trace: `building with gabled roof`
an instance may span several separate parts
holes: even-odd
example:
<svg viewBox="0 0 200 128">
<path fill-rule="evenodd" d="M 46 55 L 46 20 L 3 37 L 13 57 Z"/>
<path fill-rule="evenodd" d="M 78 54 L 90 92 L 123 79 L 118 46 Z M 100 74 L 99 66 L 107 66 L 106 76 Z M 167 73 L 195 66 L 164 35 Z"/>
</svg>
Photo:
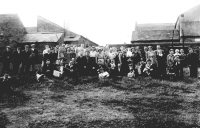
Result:
<svg viewBox="0 0 200 128">
<path fill-rule="evenodd" d="M 61 43 L 77 45 L 83 44 L 88 45 L 97 46 L 97 44 L 82 36 L 68 30 L 46 19 L 40 16 L 38 16 L 37 19 L 37 27 L 27 27 L 26 30 L 29 35 L 24 38 L 27 39 L 23 41 L 23 44 L 27 44 L 28 43 L 33 42 L 32 37 L 36 38 L 34 37 L 39 36 L 37 37 L 42 39 L 37 39 L 41 41 L 41 40 L 46 39 L 47 35 L 51 35 L 62 34 L 62 36 L 58 36 L 61 38 L 57 40 L 59 41 L 57 42 L 53 42 L 56 44 L 61 44 Z M 49 42 L 48 39 L 46 40 L 44 40 L 45 43 Z M 53 43 L 52 41 L 51 43 Z"/>
<path fill-rule="evenodd" d="M 135 31 L 133 31 L 132 35 L 132 39 L 131 41 L 133 45 L 156 45 L 154 44 L 166 45 L 175 46 L 173 45 L 184 46 L 199 46 L 200 44 L 200 5 L 198 5 L 193 8 L 186 11 L 178 16 L 177 22 L 174 24 L 167 23 L 161 24 L 136 24 L 135 27 Z"/>
<path fill-rule="evenodd" d="M 179 44 L 179 32 L 176 28 L 174 31 L 174 24 L 170 23 L 158 23 L 160 24 L 155 23 L 153 24 L 136 24 L 135 27 L 135 31 L 133 31 L 132 35 L 132 39 L 131 41 L 133 45 L 168 45 L 172 43 L 173 40 L 174 44 Z"/>
<path fill-rule="evenodd" d="M 63 33 L 41 33 L 37 32 L 39 33 L 29 33 L 25 35 L 24 34 L 23 40 L 20 44 L 21 46 L 26 45 L 35 44 L 37 48 L 38 48 L 41 53 L 42 51 L 43 50 L 45 45 L 48 45 L 54 47 L 59 44 L 63 42 Z"/>
</svg>

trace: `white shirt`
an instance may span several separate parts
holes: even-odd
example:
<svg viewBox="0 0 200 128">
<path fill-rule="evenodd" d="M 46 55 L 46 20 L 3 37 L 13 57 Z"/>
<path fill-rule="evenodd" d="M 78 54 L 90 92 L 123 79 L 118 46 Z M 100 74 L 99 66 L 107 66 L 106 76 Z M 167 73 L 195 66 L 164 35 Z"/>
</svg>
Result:
<svg viewBox="0 0 200 128">
<path fill-rule="evenodd" d="M 97 52 L 95 51 L 90 51 L 90 57 L 96 57 L 97 56 Z"/>
<path fill-rule="evenodd" d="M 50 49 L 50 48 L 43 50 L 43 55 L 46 54 L 47 54 Z"/>
</svg>

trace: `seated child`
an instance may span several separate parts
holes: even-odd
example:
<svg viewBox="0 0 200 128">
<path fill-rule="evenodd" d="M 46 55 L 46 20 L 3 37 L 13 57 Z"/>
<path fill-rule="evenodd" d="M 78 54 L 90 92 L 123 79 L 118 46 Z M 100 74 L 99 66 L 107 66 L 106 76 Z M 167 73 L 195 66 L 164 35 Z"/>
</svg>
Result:
<svg viewBox="0 0 200 128">
<path fill-rule="evenodd" d="M 56 77 L 62 77 L 64 73 L 64 62 L 62 61 L 60 61 L 60 64 L 56 66 L 56 68 L 57 69 L 53 70 L 53 76 Z"/>
<path fill-rule="evenodd" d="M 73 57 L 67 66 L 68 71 L 71 73 L 75 72 L 75 65 L 76 63 L 74 58 Z"/>
<path fill-rule="evenodd" d="M 143 60 L 141 61 L 140 62 L 140 72 L 141 74 L 139 75 L 143 76 L 144 74 L 143 70 L 144 70 L 146 64 Z"/>
<path fill-rule="evenodd" d="M 129 74 L 128 72 L 127 77 L 131 78 L 135 77 L 135 72 L 132 64 L 129 64 Z"/>
<path fill-rule="evenodd" d="M 36 74 L 36 79 L 39 83 L 40 82 L 44 79 L 45 75 L 44 74 L 43 75 L 41 71 L 37 71 Z"/>
<path fill-rule="evenodd" d="M 136 66 L 135 68 L 139 76 L 140 76 L 144 73 L 141 71 L 143 71 L 145 66 L 145 62 L 144 61 L 140 61 Z"/>
<path fill-rule="evenodd" d="M 11 83 L 12 85 L 11 76 L 7 74 L 4 74 L 4 76 L 0 77 L 0 94 L 4 93 L 8 93 L 11 89 Z"/>
<path fill-rule="evenodd" d="M 107 78 L 111 75 L 105 70 L 105 67 L 101 65 L 99 65 L 98 73 L 99 79 L 102 79 Z"/>
<path fill-rule="evenodd" d="M 143 71 L 147 77 L 148 76 L 155 77 L 156 73 L 156 64 L 153 64 L 151 60 L 149 58 L 146 63 L 145 67 Z"/>
<path fill-rule="evenodd" d="M 110 65 L 109 63 L 110 75 L 113 76 L 117 75 L 117 67 L 114 60 L 111 60 Z"/>
<path fill-rule="evenodd" d="M 49 58 L 47 61 L 46 59 L 46 64 L 44 64 L 44 66 L 42 68 L 42 72 L 45 76 L 50 77 L 53 75 L 54 66 L 53 65 L 50 61 Z"/>
</svg>

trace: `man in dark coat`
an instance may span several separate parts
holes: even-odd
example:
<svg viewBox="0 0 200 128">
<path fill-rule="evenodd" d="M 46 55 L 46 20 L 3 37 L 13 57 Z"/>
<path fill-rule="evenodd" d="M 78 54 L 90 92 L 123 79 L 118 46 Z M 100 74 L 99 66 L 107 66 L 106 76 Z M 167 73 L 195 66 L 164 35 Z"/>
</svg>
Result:
<svg viewBox="0 0 200 128">
<path fill-rule="evenodd" d="M 159 78 L 163 78 L 166 74 L 165 75 L 166 71 L 166 58 L 164 54 L 164 50 L 162 49 L 161 49 L 160 45 L 157 45 L 157 49 L 155 50 L 157 61 L 158 68 L 158 72 L 157 73 L 159 74 L 157 74 Z"/>
<path fill-rule="evenodd" d="M 183 75 L 183 69 L 186 65 L 186 54 L 184 53 L 184 49 L 181 49 L 180 52 L 180 57 L 179 55 L 180 61 L 180 78 L 183 78 L 184 73 Z"/>
<path fill-rule="evenodd" d="M 97 64 L 95 60 L 94 62 L 94 60 L 91 56 L 90 58 L 90 53 L 88 50 L 86 53 L 85 59 L 86 57 L 86 73 L 87 71 L 86 75 L 93 75 L 97 74 Z"/>
<path fill-rule="evenodd" d="M 13 62 L 13 68 L 14 74 L 17 74 L 19 72 L 20 66 L 22 62 L 22 52 L 20 47 L 17 47 L 17 50 L 13 52 L 13 60 L 12 58 Z"/>
<path fill-rule="evenodd" d="M 83 75 L 86 73 L 83 71 L 86 71 L 86 66 L 87 60 L 85 56 L 83 56 L 83 53 L 80 53 L 80 56 L 78 56 L 76 61 L 77 63 L 77 68 L 79 75 Z"/>
<path fill-rule="evenodd" d="M 194 52 L 192 48 L 189 48 L 189 52 L 187 56 L 187 64 L 189 65 L 190 71 L 190 76 L 196 78 L 197 77 L 197 73 L 198 61 L 198 55 Z"/>
<path fill-rule="evenodd" d="M 30 49 L 31 52 L 29 60 L 30 58 L 30 68 L 31 66 L 33 73 L 35 70 L 35 66 L 38 62 L 38 51 L 35 47 L 35 44 L 32 44 L 31 47 L 31 51 Z"/>
<path fill-rule="evenodd" d="M 30 58 L 31 52 L 28 45 L 25 45 L 25 48 L 22 52 L 22 73 L 28 73 L 29 73 L 30 65 Z M 23 74 L 25 75 L 27 74 Z"/>
<path fill-rule="evenodd" d="M 2 56 L 3 66 L 3 73 L 9 73 L 11 70 L 10 66 L 12 57 L 12 54 L 10 46 L 7 46 L 5 51 L 4 51 Z"/>
</svg>

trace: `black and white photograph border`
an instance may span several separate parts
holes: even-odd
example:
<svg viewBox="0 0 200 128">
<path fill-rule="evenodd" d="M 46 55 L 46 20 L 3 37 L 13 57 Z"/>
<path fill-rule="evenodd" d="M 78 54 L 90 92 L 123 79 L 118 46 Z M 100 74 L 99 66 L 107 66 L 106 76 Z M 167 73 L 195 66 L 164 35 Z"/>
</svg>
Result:
<svg viewBox="0 0 200 128">
<path fill-rule="evenodd" d="M 200 0 L 164 0 L 0 0 L 1 5 L 0 12 L 0 128 L 200 128 Z"/>
</svg>

